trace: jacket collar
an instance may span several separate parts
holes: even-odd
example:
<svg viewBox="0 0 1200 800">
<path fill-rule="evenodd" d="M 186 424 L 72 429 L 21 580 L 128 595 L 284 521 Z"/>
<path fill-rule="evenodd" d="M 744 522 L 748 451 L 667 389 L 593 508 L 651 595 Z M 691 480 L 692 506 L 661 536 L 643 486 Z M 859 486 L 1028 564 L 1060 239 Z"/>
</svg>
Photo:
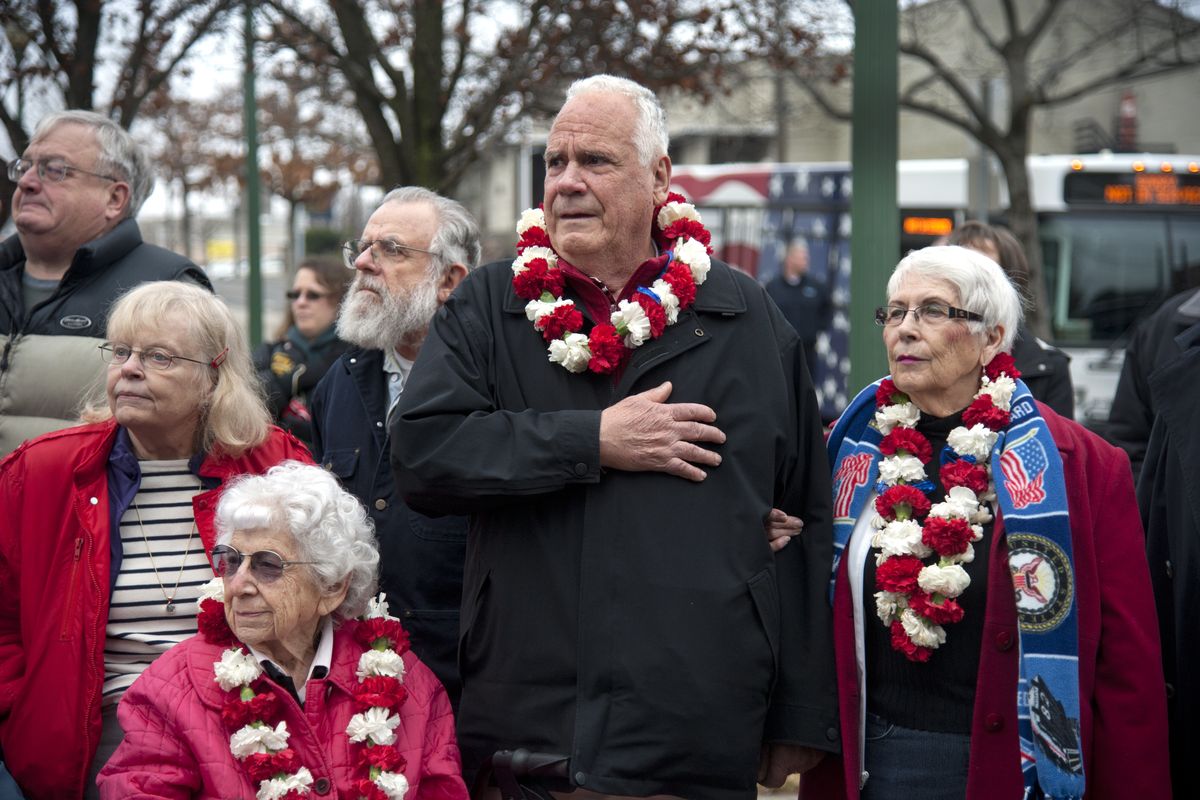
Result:
<svg viewBox="0 0 1200 800">
<path fill-rule="evenodd" d="M 71 266 L 63 278 L 63 286 L 84 279 L 99 271 L 104 270 L 136 248 L 142 241 L 140 230 L 135 220 L 131 218 L 126 218 L 110 231 L 78 248 L 73 259 Z"/>
</svg>

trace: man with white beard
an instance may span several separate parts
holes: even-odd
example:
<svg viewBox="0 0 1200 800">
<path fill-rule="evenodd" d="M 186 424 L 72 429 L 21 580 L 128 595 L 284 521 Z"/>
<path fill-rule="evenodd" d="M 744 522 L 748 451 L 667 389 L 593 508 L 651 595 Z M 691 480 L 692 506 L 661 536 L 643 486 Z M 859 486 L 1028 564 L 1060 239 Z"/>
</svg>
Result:
<svg viewBox="0 0 1200 800">
<path fill-rule="evenodd" d="M 314 434 L 313 456 L 366 506 L 375 524 L 381 552 L 380 590 L 386 591 L 392 614 L 401 619 L 416 653 L 443 682 L 456 708 L 460 689 L 456 660 L 458 625 L 467 524 L 466 517 L 429 518 L 409 509 L 396 492 L 389 464 L 388 420 L 398 401 L 435 312 L 480 259 L 479 231 L 474 220 L 460 204 L 421 187 L 401 187 L 389 193 L 367 222 L 361 238 L 344 244 L 345 265 L 358 271 L 339 310 L 338 337 L 353 345 L 330 369 L 314 391 L 310 404 Z"/>
</svg>

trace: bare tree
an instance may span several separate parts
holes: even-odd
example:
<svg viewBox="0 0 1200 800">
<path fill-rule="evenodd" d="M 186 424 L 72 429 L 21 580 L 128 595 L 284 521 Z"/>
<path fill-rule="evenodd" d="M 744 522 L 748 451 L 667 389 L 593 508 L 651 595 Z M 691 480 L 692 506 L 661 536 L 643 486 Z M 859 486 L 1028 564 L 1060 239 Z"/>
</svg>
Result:
<svg viewBox="0 0 1200 800">
<path fill-rule="evenodd" d="M 1010 202 L 1008 221 L 1015 235 L 1022 241 L 1031 267 L 1031 325 L 1039 335 L 1047 336 L 1046 298 L 1041 255 L 1027 169 L 1032 117 L 1037 111 L 1066 104 L 1105 87 L 1200 64 L 1200 22 L 1184 13 L 1182 0 L 935 0 L 907 8 L 902 15 L 899 50 L 910 69 L 902 69 L 901 107 L 925 114 L 962 130 L 996 155 L 1006 178 Z M 837 105 L 826 92 L 829 82 L 851 74 L 851 56 L 824 58 L 811 64 L 813 68 L 798 77 L 823 110 L 840 119 L 849 119 L 849 112 Z M 981 100 L 971 76 L 1002 76 L 1007 82 L 1008 108 L 999 120 Z"/>
<path fill-rule="evenodd" d="M 319 4 L 297 0 L 272 0 L 273 43 L 293 49 L 297 63 L 355 108 L 378 159 L 383 184 L 418 184 L 449 192 L 484 151 L 505 137 L 520 114 L 544 112 L 558 105 L 564 80 L 601 71 L 626 75 L 655 88 L 677 86 L 705 97 L 718 89 L 726 64 L 751 55 L 753 38 L 737 21 L 741 9 L 773 0 L 534 0 L 530 2 L 474 0 L 446 3 L 436 0 L 332 0 Z"/>
<path fill-rule="evenodd" d="M 0 124 L 13 152 L 21 152 L 27 144 L 35 120 L 46 112 L 64 108 L 98 110 L 111 116 L 127 129 L 150 98 L 164 90 L 168 77 L 180 66 L 200 39 L 222 29 L 230 10 L 241 4 L 236 0 L 172 0 L 163 3 L 144 0 L 13 0 L 0 4 Z M 7 197 L 14 188 L 5 175 L 0 175 L 0 194 Z M 97 76 L 115 75 L 107 85 L 99 85 Z M 0 211 L 0 224 L 8 218 L 7 202 Z"/>
</svg>

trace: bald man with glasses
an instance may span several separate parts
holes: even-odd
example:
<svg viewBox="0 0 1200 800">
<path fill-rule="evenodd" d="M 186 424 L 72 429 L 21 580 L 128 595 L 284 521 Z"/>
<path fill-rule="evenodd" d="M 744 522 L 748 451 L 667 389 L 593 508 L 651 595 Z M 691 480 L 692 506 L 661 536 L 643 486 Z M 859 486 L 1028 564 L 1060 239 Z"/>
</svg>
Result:
<svg viewBox="0 0 1200 800">
<path fill-rule="evenodd" d="M 43 118 L 23 154 L 7 163 L 7 175 L 17 185 L 11 202 L 16 234 L 0 243 L 0 456 L 6 455 L 26 439 L 73 424 L 84 395 L 102 369 L 93 352 L 104 336 L 107 309 L 125 290 L 150 280 L 184 279 L 212 289 L 204 272 L 184 256 L 144 243 L 134 217 L 153 187 L 153 177 L 144 153 L 126 131 L 107 117 L 89 111 L 62 111 Z"/>
</svg>

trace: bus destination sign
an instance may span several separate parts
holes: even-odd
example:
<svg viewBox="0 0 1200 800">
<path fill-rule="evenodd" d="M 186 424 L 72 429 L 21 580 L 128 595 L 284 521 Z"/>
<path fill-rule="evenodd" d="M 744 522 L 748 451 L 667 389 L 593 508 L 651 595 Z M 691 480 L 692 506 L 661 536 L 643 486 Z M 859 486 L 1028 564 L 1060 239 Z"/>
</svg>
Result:
<svg viewBox="0 0 1200 800">
<path fill-rule="evenodd" d="M 1200 206 L 1200 174 L 1190 173 L 1163 173 L 1137 172 L 1125 173 L 1103 172 L 1072 172 L 1064 176 L 1063 196 L 1067 204 L 1141 207 Z"/>
</svg>

